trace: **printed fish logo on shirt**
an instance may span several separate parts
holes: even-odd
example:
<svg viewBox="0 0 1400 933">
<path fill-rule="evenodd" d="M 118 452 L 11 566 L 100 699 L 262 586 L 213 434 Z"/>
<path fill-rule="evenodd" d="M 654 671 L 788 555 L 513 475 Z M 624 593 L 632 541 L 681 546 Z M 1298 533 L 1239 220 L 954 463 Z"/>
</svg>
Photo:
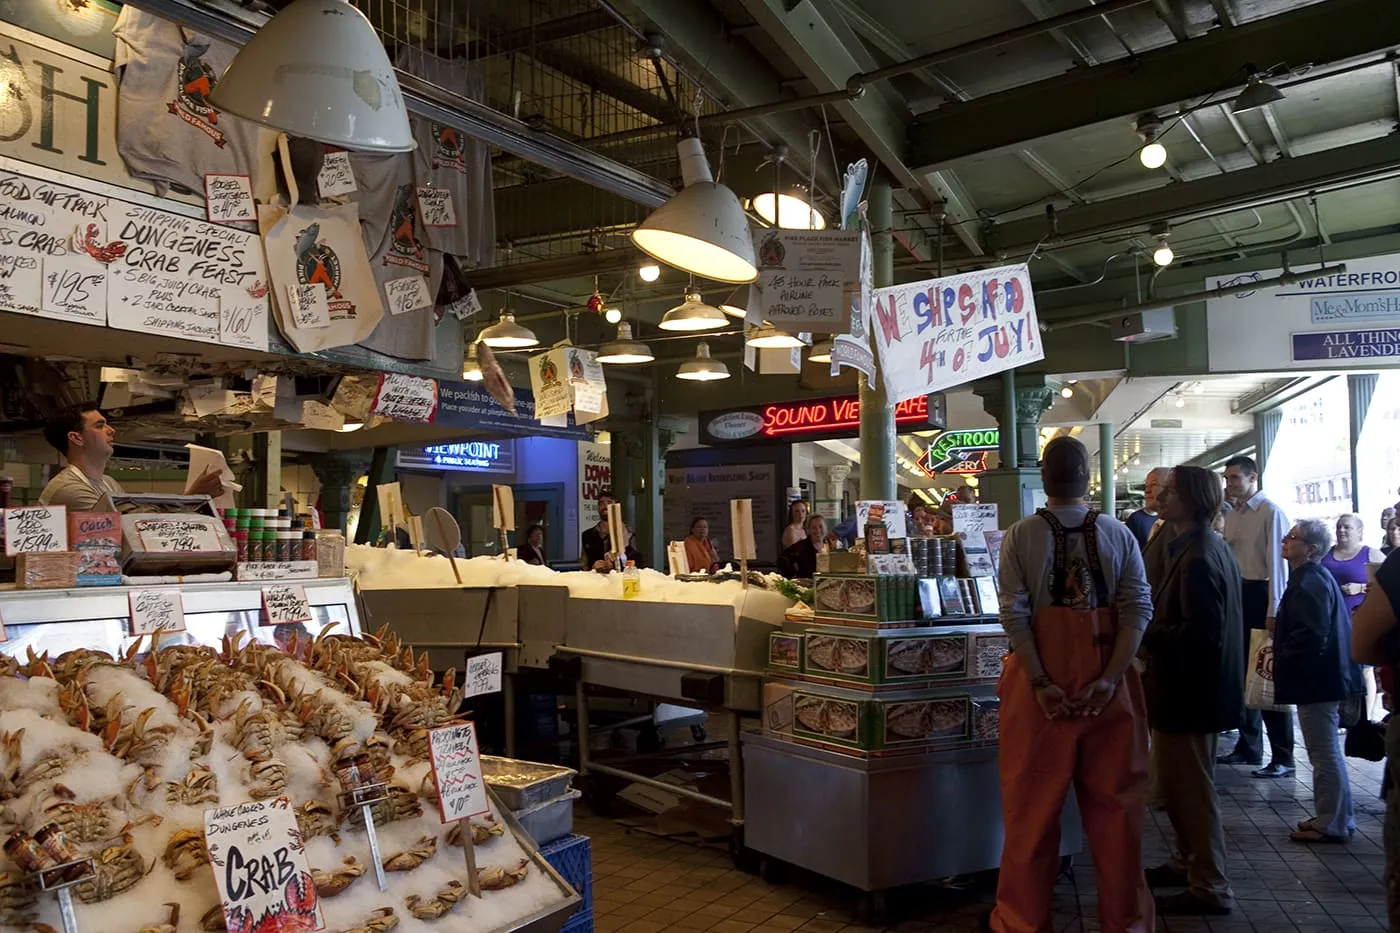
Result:
<svg viewBox="0 0 1400 933">
<path fill-rule="evenodd" d="M 390 220 L 390 243 L 383 260 L 384 264 L 410 267 L 425 275 L 430 271 L 425 249 L 417 234 L 418 215 L 415 185 L 407 184 L 399 187 L 396 194 Z"/>
<path fill-rule="evenodd" d="M 297 234 L 295 246 L 297 279 L 299 284 L 321 284 L 326 288 L 331 319 L 353 319 L 355 315 L 355 303 L 346 300 L 341 292 L 342 268 L 338 256 L 328 244 L 320 241 L 320 223 L 312 223 Z"/>
<path fill-rule="evenodd" d="M 178 116 L 189 125 L 203 132 L 220 148 L 224 147 L 227 141 L 225 136 L 216 126 L 220 114 L 208 100 L 218 80 L 214 70 L 202 57 L 209 51 L 209 42 L 190 41 L 185 44 L 177 66 L 176 85 L 176 100 L 167 103 L 168 112 Z"/>
<path fill-rule="evenodd" d="M 462 173 L 466 171 L 463 132 L 453 127 L 431 122 L 430 124 L 435 146 L 435 151 L 432 157 L 432 168 L 447 167 Z"/>
</svg>

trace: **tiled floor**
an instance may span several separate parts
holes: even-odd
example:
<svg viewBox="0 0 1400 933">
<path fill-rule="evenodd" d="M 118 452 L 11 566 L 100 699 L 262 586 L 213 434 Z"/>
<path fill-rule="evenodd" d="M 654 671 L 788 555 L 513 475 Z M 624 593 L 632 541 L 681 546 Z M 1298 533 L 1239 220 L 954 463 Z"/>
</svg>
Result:
<svg viewBox="0 0 1400 933">
<path fill-rule="evenodd" d="M 991 903 L 991 889 L 984 883 L 959 890 L 931 887 L 904 891 L 892 896 L 887 927 L 864 926 L 855 921 L 856 893 L 810 875 L 776 887 L 734 868 L 726 852 L 631 831 L 610 820 L 580 814 L 576 831 L 593 837 L 596 930 L 600 933 L 655 933 L 659 931 L 875 931 L 971 931 Z M 1316 933 L 1340 930 L 1355 933 L 1384 930 L 1383 855 L 1381 844 L 1383 805 L 1378 796 L 1381 766 L 1351 760 L 1351 780 L 1358 811 L 1359 830 L 1349 845 L 1308 848 L 1288 841 L 1290 826 L 1311 814 L 1310 776 L 1302 747 L 1298 778 L 1267 782 L 1251 778 L 1246 768 L 1222 767 L 1217 771 L 1230 848 L 1229 871 L 1239 902 L 1230 918 L 1159 921 L 1159 929 L 1175 933 Z M 1054 895 L 1058 933 L 1096 933 L 1094 873 L 1086 855 L 1080 855 L 1072 880 L 1062 880 Z M 1147 844 L 1149 865 L 1165 856 L 1166 815 L 1158 813 Z"/>
</svg>

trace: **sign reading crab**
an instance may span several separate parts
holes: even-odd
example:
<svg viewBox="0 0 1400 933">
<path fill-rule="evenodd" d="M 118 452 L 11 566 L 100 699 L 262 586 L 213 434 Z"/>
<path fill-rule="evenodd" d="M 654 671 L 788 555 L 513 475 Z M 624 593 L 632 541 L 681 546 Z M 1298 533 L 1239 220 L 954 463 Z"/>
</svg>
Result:
<svg viewBox="0 0 1400 933">
<path fill-rule="evenodd" d="M 287 796 L 205 811 L 205 842 L 219 892 L 224 919 L 229 933 L 307 933 L 324 928 L 317 891 L 306 859 L 302 837 Z"/>
</svg>

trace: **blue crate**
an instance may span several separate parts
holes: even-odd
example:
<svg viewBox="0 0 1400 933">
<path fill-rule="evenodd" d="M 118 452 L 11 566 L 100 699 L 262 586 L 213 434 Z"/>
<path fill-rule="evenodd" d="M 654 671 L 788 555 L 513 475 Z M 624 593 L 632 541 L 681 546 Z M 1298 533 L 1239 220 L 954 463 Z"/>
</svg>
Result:
<svg viewBox="0 0 1400 933">
<path fill-rule="evenodd" d="M 593 933 L 594 925 L 594 918 L 591 910 L 580 910 L 571 917 L 561 929 L 561 933 Z"/>
<path fill-rule="evenodd" d="M 587 915 L 589 924 L 588 930 L 591 931 L 592 897 L 591 847 L 589 838 L 578 834 L 572 834 L 541 847 L 540 851 L 548 863 L 577 891 L 581 898 L 579 910 L 570 922 Z"/>
</svg>

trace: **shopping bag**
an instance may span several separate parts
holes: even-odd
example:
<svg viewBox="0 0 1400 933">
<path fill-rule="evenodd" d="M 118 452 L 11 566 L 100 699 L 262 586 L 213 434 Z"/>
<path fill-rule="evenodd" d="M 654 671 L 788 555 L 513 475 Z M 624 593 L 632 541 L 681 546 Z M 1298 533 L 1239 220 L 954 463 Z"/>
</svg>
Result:
<svg viewBox="0 0 1400 933">
<path fill-rule="evenodd" d="M 1275 694 L 1273 642 L 1271 634 L 1264 630 L 1250 630 L 1250 649 L 1245 688 L 1245 704 L 1249 709 L 1290 711 L 1292 707 L 1275 703 Z"/>
</svg>

